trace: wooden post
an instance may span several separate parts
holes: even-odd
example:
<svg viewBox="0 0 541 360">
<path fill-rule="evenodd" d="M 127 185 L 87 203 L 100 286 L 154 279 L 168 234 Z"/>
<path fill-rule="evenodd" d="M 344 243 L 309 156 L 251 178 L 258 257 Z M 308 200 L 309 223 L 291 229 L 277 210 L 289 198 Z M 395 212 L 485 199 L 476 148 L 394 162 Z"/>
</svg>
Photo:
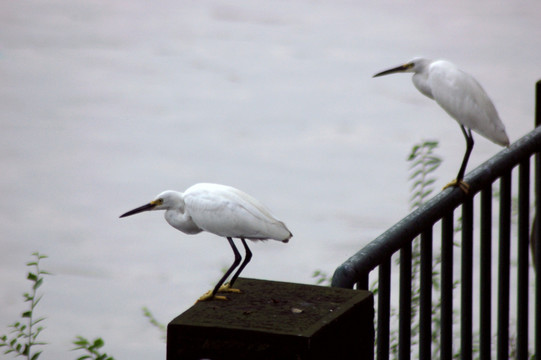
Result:
<svg viewBox="0 0 541 360">
<path fill-rule="evenodd" d="M 199 302 L 169 323 L 167 334 L 167 360 L 211 359 L 215 360 L 234 359 L 238 360 L 245 359 L 257 360 L 268 359 L 290 360 L 343 359 L 373 359 L 374 345 L 374 322 L 373 295 L 367 291 L 268 281 L 240 278 L 235 284 L 243 293 L 228 293 L 229 301 L 218 300 Z"/>
</svg>

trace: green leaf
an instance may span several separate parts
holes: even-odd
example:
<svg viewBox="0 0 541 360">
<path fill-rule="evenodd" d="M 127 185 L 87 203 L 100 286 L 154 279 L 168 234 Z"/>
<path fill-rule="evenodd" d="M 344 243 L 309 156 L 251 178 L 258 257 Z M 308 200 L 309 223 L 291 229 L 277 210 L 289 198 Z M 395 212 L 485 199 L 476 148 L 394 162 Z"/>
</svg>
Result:
<svg viewBox="0 0 541 360">
<path fill-rule="evenodd" d="M 75 345 L 81 346 L 85 346 L 89 344 L 88 340 L 81 336 L 77 336 L 77 340 L 73 341 L 72 343 Z"/>
<path fill-rule="evenodd" d="M 40 355 L 42 352 L 43 351 L 39 351 L 37 352 L 32 356 L 30 360 L 37 360 Z"/>
<path fill-rule="evenodd" d="M 32 323 L 32 327 L 33 326 L 39 323 L 40 322 L 44 321 L 46 318 L 44 317 L 40 317 L 42 318 L 38 318 L 38 319 L 33 321 Z"/>
<path fill-rule="evenodd" d="M 98 349 L 104 346 L 104 342 L 101 338 L 97 338 L 96 340 L 95 338 L 93 345 L 92 345 L 93 347 Z"/>
<path fill-rule="evenodd" d="M 441 159 L 437 157 L 434 156 L 430 156 L 426 158 L 425 163 L 428 165 L 436 164 L 440 164 L 441 163 Z"/>
<path fill-rule="evenodd" d="M 423 181 L 422 180 L 418 180 L 416 181 L 415 181 L 411 187 L 411 191 L 412 191 L 418 187 L 423 185 Z"/>
<path fill-rule="evenodd" d="M 428 167 L 427 166 L 426 173 L 428 174 L 433 172 L 438 168 L 440 164 L 435 164 L 433 165 L 432 165 Z"/>
<path fill-rule="evenodd" d="M 424 172 L 421 171 L 423 170 L 418 170 L 416 171 L 410 175 L 409 179 L 412 180 L 410 179 L 414 179 Z"/>
<path fill-rule="evenodd" d="M 26 311 L 24 312 L 23 312 L 21 316 L 24 318 L 30 318 L 32 315 L 32 311 Z"/>
<path fill-rule="evenodd" d="M 40 333 L 44 330 L 44 327 L 38 327 L 35 331 L 33 338 L 34 341 Z"/>
<path fill-rule="evenodd" d="M 37 275 L 31 272 L 29 272 L 27 276 L 27 279 L 32 281 L 36 281 L 37 279 Z"/>
<path fill-rule="evenodd" d="M 44 295 L 40 295 L 34 302 L 33 307 L 36 307 L 37 305 L 41 300 L 43 296 Z"/>
<path fill-rule="evenodd" d="M 43 278 L 39 278 L 35 283 L 33 286 L 33 289 L 36 290 L 41 286 L 43 282 Z"/>
<path fill-rule="evenodd" d="M 410 155 L 411 154 L 410 156 L 416 153 L 417 153 L 418 149 L 419 151 L 420 145 L 414 145 L 412 148 Z"/>
</svg>

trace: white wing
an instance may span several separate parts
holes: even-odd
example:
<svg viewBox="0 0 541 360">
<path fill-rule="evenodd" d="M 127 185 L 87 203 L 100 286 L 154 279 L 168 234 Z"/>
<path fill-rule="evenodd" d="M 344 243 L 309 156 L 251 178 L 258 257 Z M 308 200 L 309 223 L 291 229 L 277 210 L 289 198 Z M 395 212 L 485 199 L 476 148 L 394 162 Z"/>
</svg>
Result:
<svg viewBox="0 0 541 360">
<path fill-rule="evenodd" d="M 186 208 L 194 222 L 202 229 L 220 236 L 229 237 L 242 237 L 254 240 L 272 239 L 286 241 L 292 236 L 284 223 L 274 218 L 266 208 L 257 200 L 240 190 L 224 185 L 202 183 L 193 186 L 186 190 L 184 197 Z"/>
<path fill-rule="evenodd" d="M 468 128 L 472 129 L 486 138 L 498 144 L 505 146 L 509 144 L 509 140 L 506 134 L 504 126 L 491 100 L 478 82 L 470 75 L 462 71 L 449 62 L 443 61 L 435 61 L 430 65 L 428 81 L 431 88 L 434 99 L 447 113 L 461 124 Z"/>
</svg>

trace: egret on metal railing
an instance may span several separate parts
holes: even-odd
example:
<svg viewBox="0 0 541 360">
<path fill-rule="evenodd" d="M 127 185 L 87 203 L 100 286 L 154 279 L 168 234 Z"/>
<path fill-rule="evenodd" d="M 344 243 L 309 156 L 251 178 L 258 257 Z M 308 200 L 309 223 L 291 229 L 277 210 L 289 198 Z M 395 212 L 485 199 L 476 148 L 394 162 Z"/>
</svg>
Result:
<svg viewBox="0 0 541 360">
<path fill-rule="evenodd" d="M 492 355 L 492 313 L 493 303 L 497 308 L 497 342 L 495 350 L 499 359 L 508 359 L 510 352 L 510 301 L 511 245 L 516 246 L 513 270 L 517 277 L 513 294 L 516 298 L 516 322 L 512 345 L 517 359 L 529 358 L 529 295 L 529 281 L 530 207 L 535 209 L 534 215 L 541 213 L 541 110 L 541 81 L 538 81 L 536 95 L 536 128 L 467 175 L 464 180 L 470 185 L 468 194 L 455 188 L 446 189 L 396 224 L 336 268 L 331 285 L 336 287 L 368 289 L 370 273 L 378 267 L 377 316 L 377 359 L 389 359 L 391 278 L 391 257 L 399 251 L 400 255 L 398 353 L 399 359 L 409 359 L 412 355 L 411 322 L 412 242 L 420 234 L 420 260 L 419 313 L 418 354 L 421 359 L 432 358 L 433 344 L 432 324 L 433 320 L 432 296 L 433 292 L 433 226 L 441 222 L 441 245 L 440 290 L 441 304 L 439 322 L 439 359 L 453 359 L 453 297 L 455 284 L 453 278 L 454 210 L 461 206 L 461 226 L 460 265 L 460 344 L 456 345 L 462 359 L 471 359 L 477 351 L 480 359 L 489 359 Z M 541 276 L 537 276 L 541 262 L 541 246 L 533 246 L 535 277 L 534 353 L 541 353 Z M 498 227 L 497 298 L 492 302 L 492 246 L 493 242 L 492 227 L 493 199 L 492 184 L 499 179 L 498 205 L 499 209 Z M 474 199 L 479 193 L 479 252 L 478 256 L 479 288 L 474 301 L 473 280 Z M 516 225 L 512 222 L 512 181 L 514 167 L 518 167 L 518 219 Z M 530 197 L 530 163 L 535 154 L 535 195 Z M 474 305 L 479 318 L 478 346 L 474 346 L 473 313 Z M 541 242 L 539 231 L 531 231 L 531 243 L 535 245 Z M 517 227 L 517 240 L 511 243 L 511 229 Z M 534 228 L 540 229 L 540 217 L 535 216 Z"/>
</svg>

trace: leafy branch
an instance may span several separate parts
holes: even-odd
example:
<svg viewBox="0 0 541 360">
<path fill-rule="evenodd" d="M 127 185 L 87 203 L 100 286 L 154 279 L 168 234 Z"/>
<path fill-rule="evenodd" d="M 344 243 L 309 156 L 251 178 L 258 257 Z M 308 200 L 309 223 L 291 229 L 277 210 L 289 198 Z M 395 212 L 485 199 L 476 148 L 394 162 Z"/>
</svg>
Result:
<svg viewBox="0 0 541 360">
<path fill-rule="evenodd" d="M 155 317 L 147 307 L 143 307 L 142 310 L 143 311 L 143 315 L 147 318 L 151 325 L 152 325 L 157 328 L 161 332 L 161 336 L 162 340 L 165 340 L 167 331 L 166 325 L 158 321 Z"/>
<path fill-rule="evenodd" d="M 318 269 L 313 272 L 312 276 L 315 280 L 316 284 L 319 285 L 326 284 L 324 285 L 330 286 L 332 279 L 327 273 L 319 269 Z"/>
<path fill-rule="evenodd" d="M 43 351 L 33 351 L 37 345 L 45 345 L 48 343 L 38 341 L 38 337 L 45 328 L 37 325 L 41 323 L 46 319 L 42 317 L 35 318 L 35 309 L 42 299 L 43 295 L 38 295 L 38 290 L 44 282 L 44 275 L 50 275 L 50 273 L 40 268 L 40 261 L 48 257 L 37 252 L 32 253 L 34 260 L 25 264 L 32 269 L 27 275 L 27 279 L 32 283 L 31 291 L 23 294 L 24 301 L 29 303 L 29 309 L 25 311 L 21 314 L 21 320 L 7 326 L 12 329 L 9 336 L 4 334 L 0 336 L 0 347 L 5 347 L 4 354 L 12 354 L 16 356 L 22 356 L 29 360 L 37 360 Z M 99 337 L 91 343 L 83 337 L 79 336 L 72 343 L 77 346 L 74 350 L 85 350 L 89 353 L 80 357 L 76 360 L 84 360 L 88 359 L 101 360 L 114 360 L 114 358 L 101 353 L 100 350 L 104 345 L 104 341 Z"/>
<path fill-rule="evenodd" d="M 11 337 L 4 335 L 0 336 L 0 347 L 7 347 L 3 354 L 8 354 L 13 353 L 17 356 L 23 356 L 30 360 L 37 360 L 43 351 L 32 352 L 33 347 L 39 345 L 45 345 L 46 343 L 37 340 L 39 334 L 43 331 L 44 326 L 36 326 L 46 318 L 41 317 L 36 319 L 34 315 L 34 310 L 41 300 L 43 295 L 38 295 L 37 291 L 43 282 L 43 275 L 51 274 L 40 268 L 40 261 L 48 257 L 35 252 L 31 255 L 36 259 L 25 264 L 32 269 L 28 274 L 26 279 L 32 282 L 31 292 L 23 293 L 24 301 L 29 303 L 29 309 L 25 311 L 21 314 L 21 320 L 9 325 L 11 329 Z"/>
<path fill-rule="evenodd" d="M 410 200 L 411 208 L 415 209 L 425 203 L 427 198 L 431 195 L 434 190 L 433 185 L 437 179 L 430 175 L 440 166 L 442 161 L 440 157 L 434 154 L 434 150 L 438 145 L 438 141 L 433 141 L 429 140 L 413 146 L 411 153 L 408 157 L 408 161 L 411 162 L 410 167 L 410 173 L 409 180 L 413 182 L 410 189 L 411 195 Z"/>
<path fill-rule="evenodd" d="M 77 336 L 73 343 L 77 347 L 72 350 L 85 350 L 88 354 L 77 358 L 77 360 L 85 360 L 89 359 L 98 360 L 114 360 L 114 358 L 109 356 L 105 353 L 101 353 L 100 350 L 104 345 L 106 343 L 100 338 L 95 339 L 93 342 L 88 341 L 87 339 L 81 336 Z"/>
</svg>

